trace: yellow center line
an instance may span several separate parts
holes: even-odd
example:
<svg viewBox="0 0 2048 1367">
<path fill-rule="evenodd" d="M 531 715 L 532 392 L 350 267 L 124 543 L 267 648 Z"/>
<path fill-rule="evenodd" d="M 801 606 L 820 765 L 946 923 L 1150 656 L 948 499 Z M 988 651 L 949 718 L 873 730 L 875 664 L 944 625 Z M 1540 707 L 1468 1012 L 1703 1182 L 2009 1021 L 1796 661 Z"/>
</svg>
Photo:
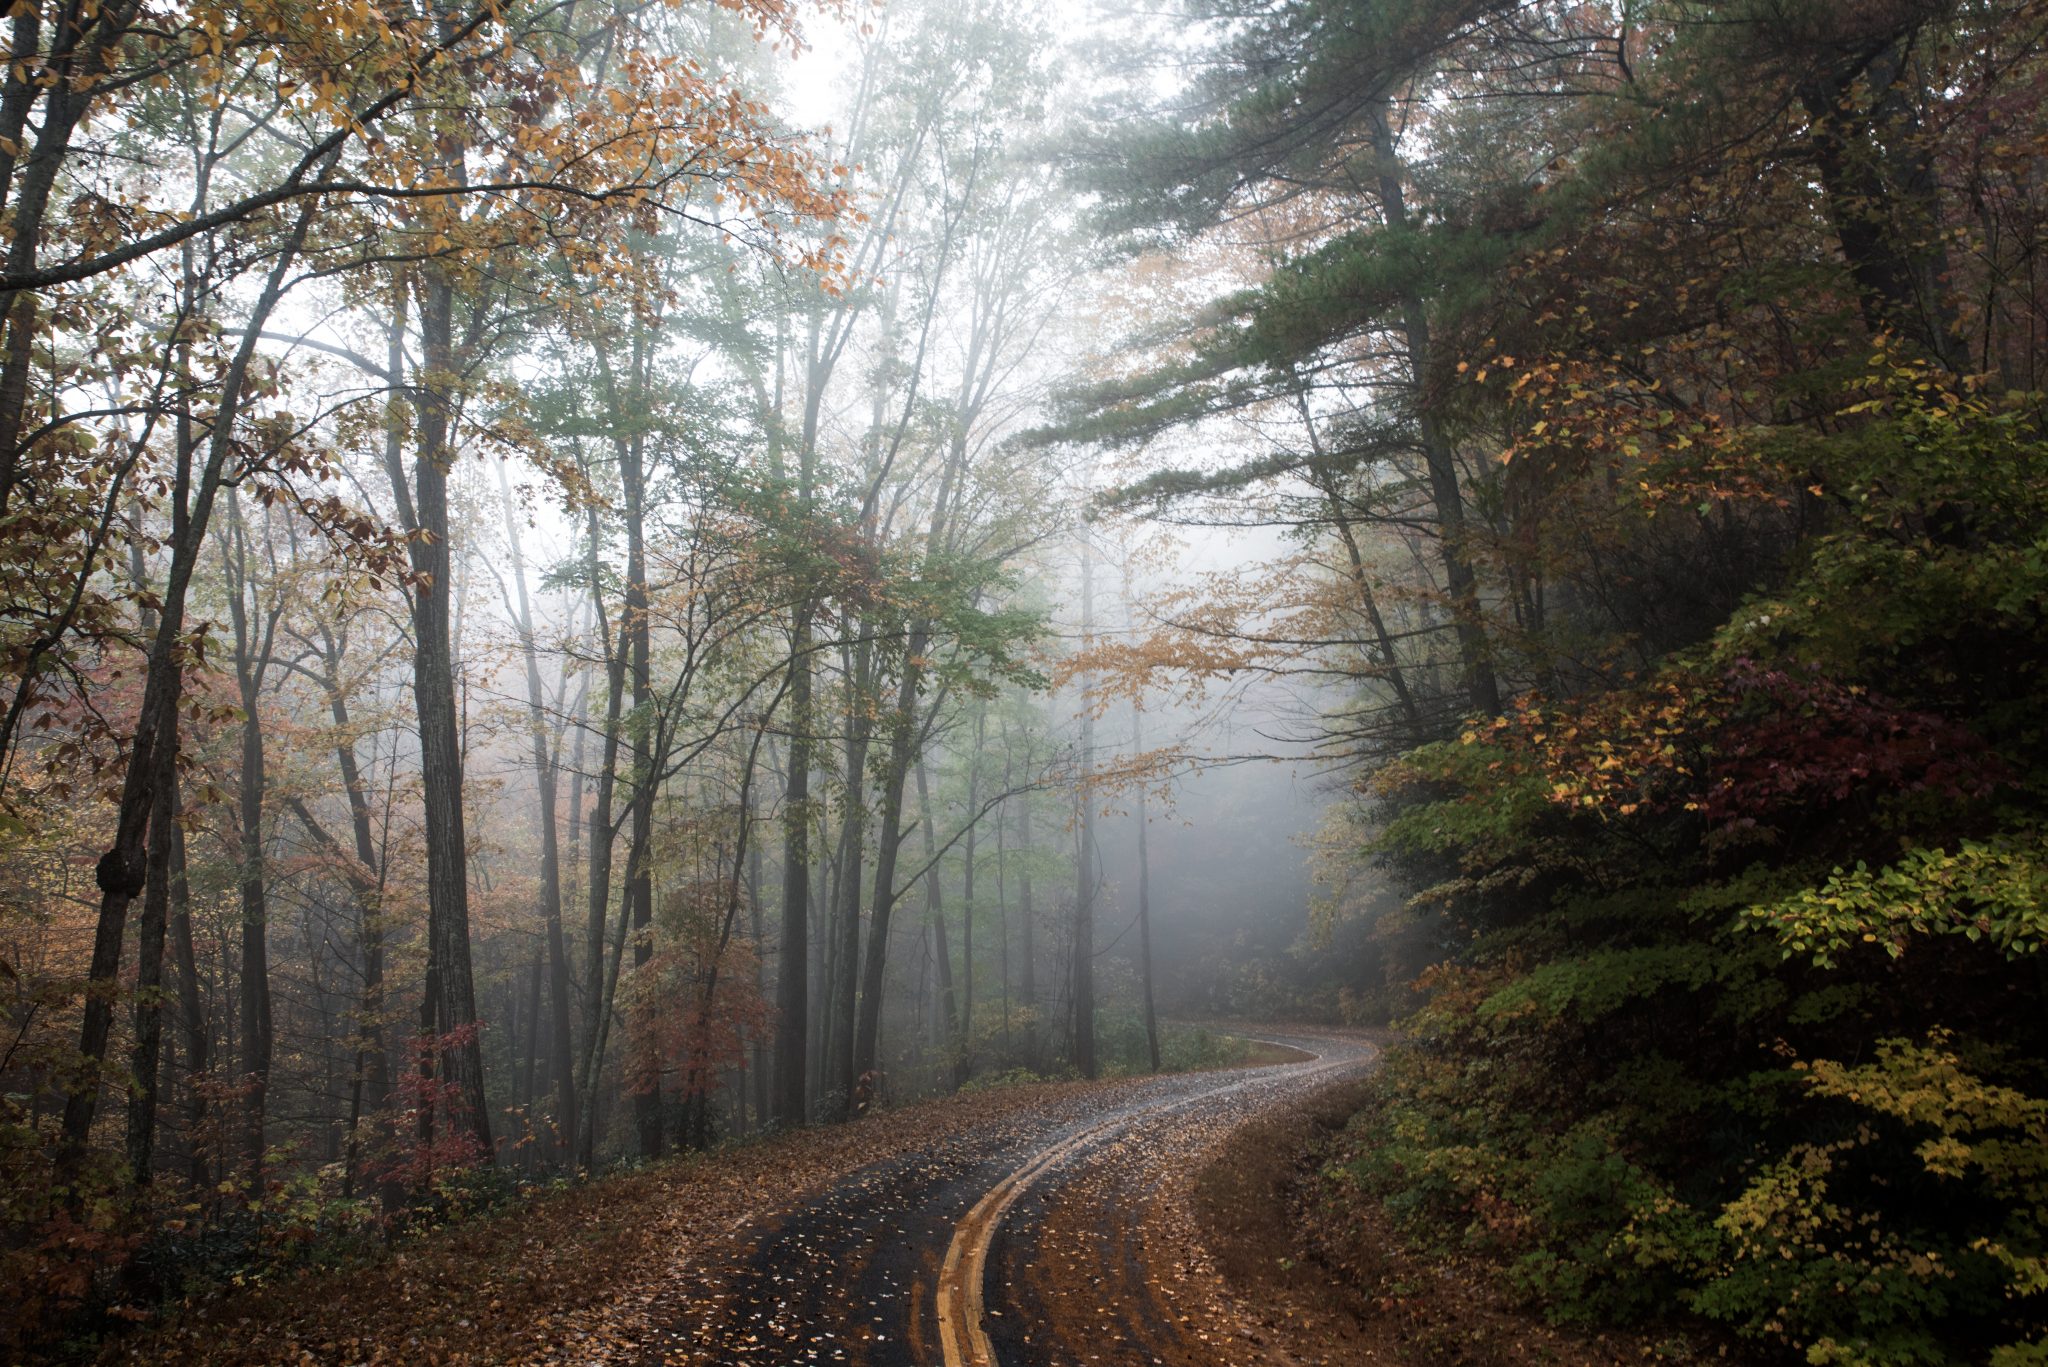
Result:
<svg viewBox="0 0 2048 1367">
<path fill-rule="evenodd" d="M 1135 1122 L 1225 1096 L 1273 1077 L 1264 1073 L 1146 1110 L 1114 1115 L 1043 1150 L 999 1181 L 959 1220 L 944 1258 L 935 1295 L 940 1344 L 945 1367 L 1000 1367 L 993 1346 L 984 1329 L 986 1267 L 993 1238 L 1006 1212 L 1040 1176 L 1080 1149 L 1113 1132 L 1130 1127 Z M 1287 1075 L 1301 1078 L 1363 1061 L 1349 1058 L 1331 1061 L 1318 1056 L 1311 1062 L 1294 1066 Z"/>
</svg>

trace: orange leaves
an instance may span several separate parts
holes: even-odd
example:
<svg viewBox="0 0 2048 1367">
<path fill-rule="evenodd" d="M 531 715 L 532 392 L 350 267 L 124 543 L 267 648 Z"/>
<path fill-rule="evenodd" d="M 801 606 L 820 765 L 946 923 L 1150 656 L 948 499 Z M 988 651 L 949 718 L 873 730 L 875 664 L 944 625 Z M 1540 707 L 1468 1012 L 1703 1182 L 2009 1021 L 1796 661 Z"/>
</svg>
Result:
<svg viewBox="0 0 2048 1367">
<path fill-rule="evenodd" d="M 1178 676 L 1185 686 L 1195 686 L 1200 679 L 1227 675 L 1261 665 L 1264 655 L 1254 645 L 1169 628 L 1140 639 L 1101 638 L 1060 658 L 1052 671 L 1055 687 L 1085 681 L 1089 708 L 1099 717 L 1117 699 L 1135 696 L 1160 682 L 1162 675 Z"/>
<path fill-rule="evenodd" d="M 1674 672 L 1640 688 L 1593 696 L 1549 712 L 1540 700 L 1523 698 L 1511 714 L 1493 719 L 1487 739 L 1527 758 L 1544 777 L 1552 803 L 1627 816 L 1692 779 L 1698 735 L 1713 713 L 1708 701 L 1720 696 L 1708 681 Z M 1471 744 L 1479 736 L 1470 730 L 1460 739 Z"/>
<path fill-rule="evenodd" d="M 1544 470 L 1602 471 L 1633 489 L 1648 512 L 1668 502 L 1689 505 L 1727 501 L 1785 503 L 1793 475 L 1748 441 L 1722 413 L 1677 399 L 1663 378 L 1646 378 L 1640 366 L 1623 356 L 1545 355 L 1522 370 L 1509 388 L 1510 413 L 1517 419 L 1513 437 L 1497 456 L 1501 464 L 1534 463 Z"/>
<path fill-rule="evenodd" d="M 763 1037 L 772 1019 L 772 1006 L 758 989 L 754 944 L 731 935 L 732 885 L 724 878 L 697 879 L 669 893 L 652 935 L 653 955 L 636 969 L 625 989 L 629 1032 L 628 1081 L 632 1094 L 705 1095 L 724 1070 L 743 1061 L 746 1042 Z"/>
<path fill-rule="evenodd" d="M 1176 780 L 1200 763 L 1189 746 L 1177 743 L 1134 753 L 1093 756 L 1087 770 L 1061 776 L 1080 793 L 1082 801 L 1101 805 L 1102 815 L 1113 815 L 1113 801 L 1133 795 L 1164 805 L 1173 803 Z"/>
<path fill-rule="evenodd" d="M 792 226 L 828 225 L 849 208 L 820 155 L 778 127 L 769 108 L 729 76 L 710 74 L 693 58 L 660 55 L 669 38 L 646 27 L 646 15 L 556 9 L 517 12 L 487 0 L 466 11 L 425 16 L 390 0 L 261 0 L 238 9 L 193 11 L 177 39 L 199 62 L 201 102 L 263 92 L 339 152 L 328 180 L 344 188 L 327 201 L 339 237 L 375 232 L 405 255 L 438 257 L 462 276 L 492 252 L 508 248 L 552 248 L 579 278 L 615 278 L 628 231 L 658 232 L 661 214 L 688 218 L 705 199 L 733 206 L 738 217 L 717 224 L 775 252 Z M 728 7 L 753 19 L 758 33 L 795 40 L 800 7 L 777 0 L 737 0 Z M 837 276 L 838 247 L 806 245 L 787 254 L 792 261 Z M 605 52 L 603 64 L 586 67 L 578 53 Z"/>
</svg>

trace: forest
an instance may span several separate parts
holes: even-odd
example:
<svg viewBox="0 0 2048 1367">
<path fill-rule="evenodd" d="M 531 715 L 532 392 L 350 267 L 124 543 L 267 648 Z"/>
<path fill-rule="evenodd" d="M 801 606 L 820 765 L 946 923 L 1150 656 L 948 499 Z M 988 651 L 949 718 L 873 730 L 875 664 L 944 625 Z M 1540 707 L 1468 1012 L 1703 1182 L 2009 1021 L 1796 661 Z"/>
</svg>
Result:
<svg viewBox="0 0 2048 1367">
<path fill-rule="evenodd" d="M 1472 1269 L 1528 1322 L 1674 1361 L 2048 1364 L 2048 3 L 2038 0 L 1079 0 L 1022 8 L 981 0 L 18 0 L 0 112 L 0 1358 L 176 1360 L 146 1335 L 249 1288 L 394 1264 L 448 1232 L 682 1173 L 755 1171 L 791 1143 L 888 1150 L 873 1124 L 1012 1105 L 1049 1118 L 1150 1077 L 1265 1064 L 1260 1029 L 1374 1042 L 1354 1111 L 1302 1153 L 1296 1201 L 1425 1263 Z"/>
</svg>

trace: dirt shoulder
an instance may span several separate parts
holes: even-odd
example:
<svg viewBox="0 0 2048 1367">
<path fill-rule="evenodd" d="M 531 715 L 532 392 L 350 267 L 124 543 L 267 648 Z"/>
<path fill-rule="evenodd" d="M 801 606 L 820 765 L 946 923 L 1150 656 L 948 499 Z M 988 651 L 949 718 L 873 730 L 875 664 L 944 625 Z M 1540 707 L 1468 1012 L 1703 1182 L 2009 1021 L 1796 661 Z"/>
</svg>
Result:
<svg viewBox="0 0 2048 1367">
<path fill-rule="evenodd" d="M 264 1284 L 214 1290 L 175 1306 L 156 1322 L 119 1337 L 102 1349 L 99 1363 L 248 1365 L 261 1364 L 576 1364 L 633 1359 L 654 1330 L 688 1311 L 692 1269 L 727 1252 L 753 1222 L 814 1196 L 856 1168 L 1076 1096 L 1083 1089 L 1116 1089 L 1129 1083 L 1012 1086 L 884 1111 L 848 1125 L 803 1130 L 671 1161 L 531 1198 L 504 1213 L 431 1231 L 361 1266 L 294 1273 Z"/>
<path fill-rule="evenodd" d="M 1196 1226 L 1219 1275 L 1288 1360 L 1304 1363 L 1375 1363 L 1409 1367 L 1489 1367 L 1493 1364 L 1556 1364 L 1560 1367 L 1606 1367 L 1610 1364 L 1700 1360 L 1697 1346 L 1642 1333 L 1575 1334 L 1552 1326 L 1510 1299 L 1489 1266 L 1410 1254 L 1377 1204 L 1344 1195 L 1317 1176 L 1331 1139 L 1368 1099 L 1369 1083 L 1334 1087 L 1234 1130 L 1195 1178 L 1191 1200 Z"/>
</svg>

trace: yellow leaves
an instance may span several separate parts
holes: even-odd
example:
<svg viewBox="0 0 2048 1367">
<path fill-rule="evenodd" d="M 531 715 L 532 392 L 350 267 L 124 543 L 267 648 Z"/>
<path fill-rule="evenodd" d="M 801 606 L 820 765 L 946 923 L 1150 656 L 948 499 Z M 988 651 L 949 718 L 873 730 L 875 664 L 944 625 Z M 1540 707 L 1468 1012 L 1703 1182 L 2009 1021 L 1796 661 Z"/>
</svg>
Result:
<svg viewBox="0 0 2048 1367">
<path fill-rule="evenodd" d="M 1973 1148 L 1952 1135 L 1944 1135 L 1921 1144 L 1915 1152 L 1929 1172 L 1942 1176 L 1958 1178 L 1964 1175 L 1970 1165 Z"/>
</svg>

